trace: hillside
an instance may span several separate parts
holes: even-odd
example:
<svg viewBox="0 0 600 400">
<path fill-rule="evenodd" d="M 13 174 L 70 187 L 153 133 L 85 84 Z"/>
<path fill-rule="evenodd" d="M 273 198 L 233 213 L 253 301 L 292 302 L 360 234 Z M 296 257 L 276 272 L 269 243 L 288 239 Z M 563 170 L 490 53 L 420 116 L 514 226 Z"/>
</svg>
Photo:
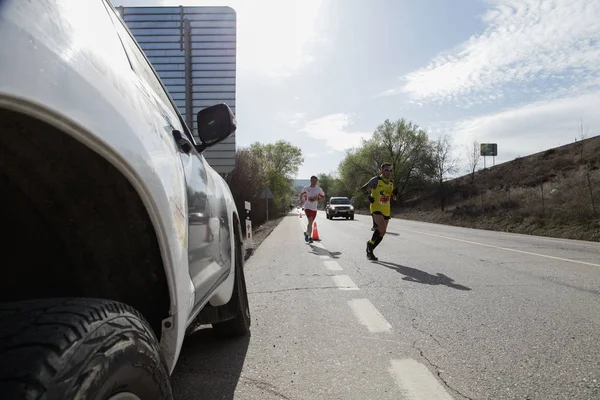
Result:
<svg viewBox="0 0 600 400">
<path fill-rule="evenodd" d="M 403 201 L 394 209 L 398 217 L 462 226 L 585 240 L 600 241 L 600 135 L 585 140 L 551 149 L 478 171 L 473 175 L 467 175 L 447 182 L 444 195 L 446 206 L 441 212 L 441 192 L 435 187 Z"/>
</svg>

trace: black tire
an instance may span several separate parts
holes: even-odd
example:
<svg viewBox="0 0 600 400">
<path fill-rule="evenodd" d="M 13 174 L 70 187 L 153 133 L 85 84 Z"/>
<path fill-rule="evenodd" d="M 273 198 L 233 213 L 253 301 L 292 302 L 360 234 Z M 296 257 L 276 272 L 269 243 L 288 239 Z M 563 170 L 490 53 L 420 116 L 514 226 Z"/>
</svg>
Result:
<svg viewBox="0 0 600 400">
<path fill-rule="evenodd" d="M 103 400 L 121 392 L 132 393 L 143 399 L 173 399 L 168 371 L 160 355 L 156 337 L 143 317 L 133 308 L 118 302 L 98 299 L 46 299 L 0 304 L 0 391 L 2 399 L 42 399 L 46 400 L 83 399 Z"/>
<path fill-rule="evenodd" d="M 350 216 L 350 219 L 353 220 L 354 220 L 354 215 Z"/>
<path fill-rule="evenodd" d="M 227 337 L 244 336 L 250 334 L 251 318 L 247 292 L 242 258 L 237 248 L 242 245 L 236 244 L 236 252 L 235 281 L 232 296 L 226 307 L 232 307 L 235 317 L 224 321 L 212 324 L 215 334 L 220 337 Z"/>
</svg>

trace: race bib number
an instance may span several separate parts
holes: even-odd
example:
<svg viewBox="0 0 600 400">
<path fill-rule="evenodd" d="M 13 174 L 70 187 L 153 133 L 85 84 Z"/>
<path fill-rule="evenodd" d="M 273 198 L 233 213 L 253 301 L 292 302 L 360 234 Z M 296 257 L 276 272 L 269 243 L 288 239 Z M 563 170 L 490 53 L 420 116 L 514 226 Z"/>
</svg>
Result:
<svg viewBox="0 0 600 400">
<path fill-rule="evenodd" d="M 381 196 L 379 199 L 379 204 L 382 205 L 386 205 L 390 203 L 390 197 L 388 196 Z"/>
</svg>

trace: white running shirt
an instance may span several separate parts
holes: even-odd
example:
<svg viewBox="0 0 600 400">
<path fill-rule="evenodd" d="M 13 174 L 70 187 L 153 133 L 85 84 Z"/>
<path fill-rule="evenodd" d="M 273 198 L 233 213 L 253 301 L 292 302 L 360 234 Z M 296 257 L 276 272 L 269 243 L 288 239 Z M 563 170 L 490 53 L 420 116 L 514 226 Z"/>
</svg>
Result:
<svg viewBox="0 0 600 400">
<path fill-rule="evenodd" d="M 314 188 L 307 184 L 302 190 L 301 194 L 302 196 L 306 195 L 306 200 L 303 208 L 310 210 L 317 211 L 317 207 L 318 195 L 325 196 L 324 190 L 317 185 Z M 310 198 L 317 198 L 313 201 L 307 200 Z"/>
</svg>

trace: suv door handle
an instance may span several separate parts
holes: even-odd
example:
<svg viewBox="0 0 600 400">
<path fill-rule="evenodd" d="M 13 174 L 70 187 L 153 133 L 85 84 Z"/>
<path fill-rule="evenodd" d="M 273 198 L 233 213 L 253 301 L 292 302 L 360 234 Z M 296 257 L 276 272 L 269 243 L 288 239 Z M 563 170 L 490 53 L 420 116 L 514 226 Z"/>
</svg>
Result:
<svg viewBox="0 0 600 400">
<path fill-rule="evenodd" d="M 186 136 L 182 134 L 179 130 L 173 130 L 172 133 L 175 140 L 178 146 L 185 154 L 189 154 L 192 150 L 193 149 L 193 145 Z"/>
</svg>

